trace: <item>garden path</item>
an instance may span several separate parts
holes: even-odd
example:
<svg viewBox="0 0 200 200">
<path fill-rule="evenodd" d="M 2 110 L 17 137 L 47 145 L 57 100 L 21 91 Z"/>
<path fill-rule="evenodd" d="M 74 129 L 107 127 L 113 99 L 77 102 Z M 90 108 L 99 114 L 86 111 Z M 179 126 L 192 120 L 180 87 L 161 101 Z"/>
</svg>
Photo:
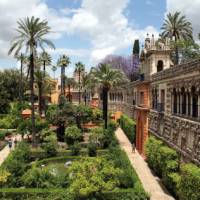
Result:
<svg viewBox="0 0 200 200">
<path fill-rule="evenodd" d="M 161 183 L 160 179 L 154 175 L 143 158 L 140 155 L 136 150 L 134 154 L 132 151 L 132 146 L 128 139 L 124 133 L 121 128 L 118 128 L 115 133 L 118 140 L 122 149 L 125 151 L 132 165 L 141 181 L 146 192 L 150 194 L 151 200 L 173 200 L 175 199 L 171 196 L 169 194 Z"/>
<path fill-rule="evenodd" d="M 2 164 L 9 154 L 11 152 L 7 144 L 0 152 L 0 166 Z M 12 137 L 12 138 L 13 142 L 15 137 L 17 137 L 17 141 L 20 141 L 21 139 L 21 135 L 19 135 Z M 14 142 L 13 143 L 12 150 L 14 149 Z"/>
</svg>

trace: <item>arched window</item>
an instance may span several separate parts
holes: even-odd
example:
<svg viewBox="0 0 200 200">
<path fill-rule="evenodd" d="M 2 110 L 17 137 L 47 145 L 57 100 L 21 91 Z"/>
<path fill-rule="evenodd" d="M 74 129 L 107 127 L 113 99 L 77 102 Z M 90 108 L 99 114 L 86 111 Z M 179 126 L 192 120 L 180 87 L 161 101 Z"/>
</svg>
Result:
<svg viewBox="0 0 200 200">
<path fill-rule="evenodd" d="M 163 70 L 163 61 L 161 60 L 159 60 L 157 64 L 157 72 L 159 72 Z"/>
</svg>

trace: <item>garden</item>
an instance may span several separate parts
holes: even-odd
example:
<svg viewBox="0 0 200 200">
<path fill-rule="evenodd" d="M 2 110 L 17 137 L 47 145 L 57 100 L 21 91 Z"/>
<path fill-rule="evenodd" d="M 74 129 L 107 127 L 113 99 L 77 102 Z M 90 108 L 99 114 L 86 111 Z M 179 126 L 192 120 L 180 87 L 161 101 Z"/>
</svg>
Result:
<svg viewBox="0 0 200 200">
<path fill-rule="evenodd" d="M 5 200 L 32 199 L 65 199 L 69 200 L 88 199 L 99 199 L 120 200 L 137 199 L 142 200 L 148 199 L 148 195 L 145 192 L 139 180 L 126 155 L 120 148 L 115 138 L 114 133 L 118 125 L 116 122 L 109 120 L 107 129 L 104 128 L 104 124 L 102 118 L 102 113 L 98 108 L 92 109 L 88 106 L 80 104 L 76 106 L 69 102 L 63 97 L 61 97 L 58 105 L 49 106 L 45 119 L 41 119 L 36 114 L 36 136 L 37 146 L 33 146 L 31 142 L 32 138 L 30 134 L 31 125 L 30 119 L 22 120 L 18 124 L 16 131 L 22 134 L 23 139 L 10 154 L 0 167 L 0 198 Z M 84 125 L 88 123 L 93 124 L 93 127 L 88 127 Z"/>
</svg>

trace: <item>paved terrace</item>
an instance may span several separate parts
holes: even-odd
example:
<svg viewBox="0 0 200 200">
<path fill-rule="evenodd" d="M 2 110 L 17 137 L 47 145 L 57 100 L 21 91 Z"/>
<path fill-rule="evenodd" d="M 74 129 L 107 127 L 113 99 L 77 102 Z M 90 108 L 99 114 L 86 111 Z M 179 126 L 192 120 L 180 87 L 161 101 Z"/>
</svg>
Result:
<svg viewBox="0 0 200 200">
<path fill-rule="evenodd" d="M 140 155 L 137 151 L 134 153 L 132 153 L 132 146 L 128 139 L 120 127 L 119 127 L 115 133 L 118 140 L 122 149 L 125 151 L 134 169 L 135 169 L 137 174 L 140 179 L 143 186 L 146 192 L 150 194 L 151 200 L 173 200 L 175 199 L 171 196 L 169 194 L 161 183 L 160 179 L 153 174 L 145 161 Z"/>
</svg>

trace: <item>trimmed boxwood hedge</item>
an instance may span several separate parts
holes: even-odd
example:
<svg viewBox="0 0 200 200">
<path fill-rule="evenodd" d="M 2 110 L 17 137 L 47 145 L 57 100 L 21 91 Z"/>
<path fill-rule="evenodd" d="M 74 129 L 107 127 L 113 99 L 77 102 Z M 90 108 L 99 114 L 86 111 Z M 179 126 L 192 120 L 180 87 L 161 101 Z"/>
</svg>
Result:
<svg viewBox="0 0 200 200">
<path fill-rule="evenodd" d="M 37 149 L 39 150 L 32 149 L 31 151 L 30 158 L 31 156 L 31 160 L 35 160 L 36 159 L 40 160 L 46 158 L 46 154 L 45 153 L 42 149 Z M 57 158 L 58 157 L 70 156 L 71 154 L 71 150 L 58 150 L 57 154 Z M 97 150 L 97 156 L 102 156 L 106 154 L 107 154 L 108 150 L 104 149 L 99 149 L 101 150 Z M 88 153 L 87 149 L 84 149 L 80 150 L 80 155 L 85 156 L 89 155 L 88 154 Z"/>
<path fill-rule="evenodd" d="M 179 199 L 184 200 L 199 200 L 200 198 L 200 167 L 190 163 L 191 164 L 186 164 L 181 166 L 181 170 L 180 171 L 181 175 L 180 182 L 178 188 L 178 193 Z"/>
<path fill-rule="evenodd" d="M 5 189 L 0 189 L 0 199 L 5 200 L 36 200 L 34 199 L 43 200 L 48 200 L 52 199 L 61 200 L 75 200 L 73 196 L 65 189 L 50 189 L 52 190 L 46 189 L 38 189 L 28 188 L 24 189 L 16 188 L 9 188 Z M 132 189 L 118 189 L 120 190 L 115 190 L 111 192 L 106 192 L 102 194 L 99 194 L 99 197 L 94 197 L 90 200 L 147 200 L 146 196 L 142 196 L 139 197 L 137 192 Z M 88 198 L 86 199 L 81 199 L 84 200 L 89 200 Z"/>
<path fill-rule="evenodd" d="M 129 116 L 123 115 L 122 115 L 120 119 L 120 125 L 122 129 L 128 138 L 131 143 L 133 143 L 134 142 L 135 144 L 135 134 L 136 136 L 135 132 L 136 131 L 135 129 L 136 125 L 135 121 L 128 117 Z"/>
</svg>

